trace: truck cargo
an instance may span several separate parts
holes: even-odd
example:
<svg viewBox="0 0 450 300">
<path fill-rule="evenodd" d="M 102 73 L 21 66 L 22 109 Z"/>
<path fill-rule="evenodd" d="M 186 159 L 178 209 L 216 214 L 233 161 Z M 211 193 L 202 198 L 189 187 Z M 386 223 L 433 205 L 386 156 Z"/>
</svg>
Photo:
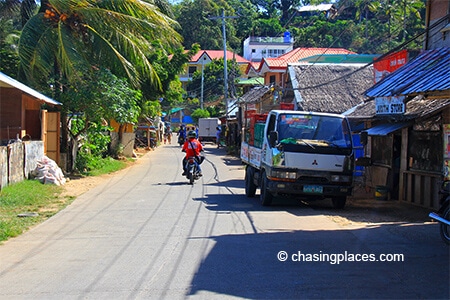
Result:
<svg viewBox="0 0 450 300">
<path fill-rule="evenodd" d="M 216 134 L 217 130 L 216 128 L 221 125 L 221 121 L 217 118 L 199 118 L 198 123 L 198 136 L 199 138 L 202 142 L 207 141 L 211 141 L 215 142 L 216 140 Z"/>
<path fill-rule="evenodd" d="M 347 197 L 352 194 L 353 182 L 354 154 L 349 123 L 345 116 L 336 114 L 287 110 L 273 110 L 266 114 L 257 114 L 247 115 L 241 147 L 241 159 L 245 167 L 245 192 L 247 197 L 254 197 L 259 186 L 260 190 L 260 200 L 262 205 L 270 205 L 275 196 L 286 195 L 295 195 L 306 201 L 331 198 L 334 208 L 344 208 Z"/>
</svg>

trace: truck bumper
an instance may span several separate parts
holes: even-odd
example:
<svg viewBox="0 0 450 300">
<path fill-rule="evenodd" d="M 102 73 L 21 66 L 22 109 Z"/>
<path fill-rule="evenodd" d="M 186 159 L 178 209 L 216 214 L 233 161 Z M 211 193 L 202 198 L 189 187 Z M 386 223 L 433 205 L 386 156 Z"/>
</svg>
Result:
<svg viewBox="0 0 450 300">
<path fill-rule="evenodd" d="M 325 185 L 307 184 L 294 182 L 274 181 L 268 181 L 267 189 L 273 194 L 288 194 L 301 195 L 307 197 L 327 198 L 334 197 L 350 196 L 352 193 L 353 186 L 333 185 Z"/>
</svg>

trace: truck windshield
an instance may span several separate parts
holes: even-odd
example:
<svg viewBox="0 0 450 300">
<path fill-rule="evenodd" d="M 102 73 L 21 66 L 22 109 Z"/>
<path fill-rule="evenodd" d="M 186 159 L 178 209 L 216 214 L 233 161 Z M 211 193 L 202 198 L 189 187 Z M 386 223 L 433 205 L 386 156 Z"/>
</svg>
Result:
<svg viewBox="0 0 450 300">
<path fill-rule="evenodd" d="M 286 151 L 294 151 L 298 150 L 305 151 L 305 148 L 309 148 L 309 151 L 329 152 L 333 153 L 335 152 L 339 153 L 343 150 L 347 151 L 351 151 L 352 145 L 350 132 L 346 119 L 332 116 L 318 115 L 314 115 L 284 114 L 279 117 L 277 129 L 278 129 L 279 143 L 284 147 Z"/>
</svg>

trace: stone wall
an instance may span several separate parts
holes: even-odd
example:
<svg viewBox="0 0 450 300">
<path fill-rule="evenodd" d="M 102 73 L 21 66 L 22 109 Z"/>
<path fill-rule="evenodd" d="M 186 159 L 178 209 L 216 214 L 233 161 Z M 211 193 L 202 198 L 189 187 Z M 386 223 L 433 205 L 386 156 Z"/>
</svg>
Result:
<svg viewBox="0 0 450 300">
<path fill-rule="evenodd" d="M 43 158 L 44 154 L 44 145 L 42 141 L 28 141 L 26 142 L 17 142 L 4 146 L 0 146 L 0 189 L 10 184 L 17 183 L 29 178 L 30 172 L 36 168 L 37 161 Z"/>
</svg>

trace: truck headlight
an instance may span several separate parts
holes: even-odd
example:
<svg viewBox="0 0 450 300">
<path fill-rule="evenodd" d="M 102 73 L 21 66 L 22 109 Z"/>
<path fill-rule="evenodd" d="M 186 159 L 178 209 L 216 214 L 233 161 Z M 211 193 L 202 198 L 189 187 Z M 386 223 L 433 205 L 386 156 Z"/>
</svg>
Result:
<svg viewBox="0 0 450 300">
<path fill-rule="evenodd" d="M 297 179 L 297 173 L 295 172 L 289 171 L 275 170 L 271 172 L 273 179 L 279 179 L 293 181 Z"/>
<path fill-rule="evenodd" d="M 351 176 L 337 175 L 332 175 L 331 177 L 331 181 L 334 182 L 351 182 Z"/>
</svg>

